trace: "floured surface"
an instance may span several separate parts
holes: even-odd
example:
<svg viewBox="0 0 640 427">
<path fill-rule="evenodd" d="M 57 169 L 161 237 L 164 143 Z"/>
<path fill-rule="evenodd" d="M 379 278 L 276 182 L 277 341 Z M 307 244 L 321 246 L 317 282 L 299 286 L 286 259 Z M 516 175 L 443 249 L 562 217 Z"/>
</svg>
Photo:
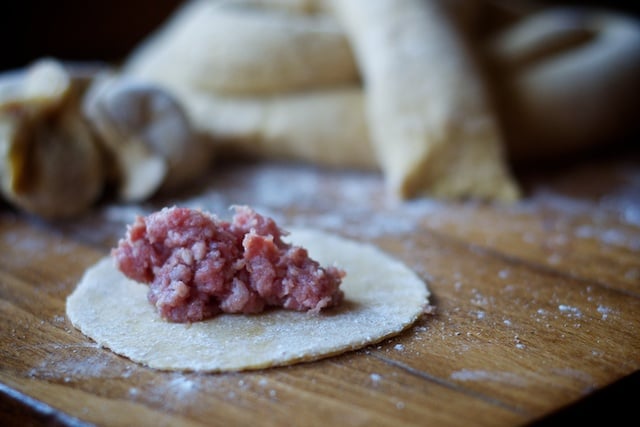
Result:
<svg viewBox="0 0 640 427">
<path fill-rule="evenodd" d="M 146 298 L 148 287 L 125 278 L 115 267 L 111 258 L 105 258 L 88 270 L 76 289 L 67 299 L 67 314 L 74 325 L 101 345 L 135 361 L 157 369 L 178 370 L 221 371 L 255 369 L 313 360 L 366 346 L 398 333 L 415 321 L 426 308 L 429 294 L 425 283 L 409 268 L 372 246 L 316 231 L 300 229 L 292 232 L 287 239 L 308 249 L 310 256 L 324 265 L 335 263 L 348 272 L 341 287 L 345 293 L 345 300 L 339 308 L 316 315 L 292 311 L 276 310 L 258 315 L 222 315 L 207 321 L 190 324 L 169 323 L 161 319 Z"/>
<path fill-rule="evenodd" d="M 18 426 L 41 418 L 41 401 L 55 409 L 54 416 L 67 414 L 82 422 L 99 425 L 209 424 L 279 426 L 363 425 L 374 420 L 376 425 L 500 426 L 527 425 L 566 406 L 588 398 L 640 367 L 639 237 L 640 178 L 638 157 L 627 156 L 618 164 L 598 157 L 592 165 L 565 165 L 551 176 L 539 170 L 528 180 L 531 197 L 510 206 L 424 199 L 399 204 L 386 196 L 381 175 L 349 171 L 332 171 L 295 165 L 268 163 L 221 165 L 192 192 L 137 205 L 112 204 L 68 224 L 45 225 L 6 209 L 0 215 L 1 318 L 2 362 L 0 385 L 7 397 L 6 417 L 16 413 Z M 174 204 L 207 210 L 221 217 L 229 216 L 228 206 L 240 202 L 249 204 L 284 225 L 320 229 L 370 242 L 401 260 L 428 282 L 438 314 L 421 318 L 400 335 L 343 356 L 282 368 L 216 375 L 150 369 L 104 349 L 74 329 L 65 314 L 64 302 L 86 270 L 112 247 L 133 218 Z M 33 399 L 12 397 L 14 390 Z"/>
</svg>

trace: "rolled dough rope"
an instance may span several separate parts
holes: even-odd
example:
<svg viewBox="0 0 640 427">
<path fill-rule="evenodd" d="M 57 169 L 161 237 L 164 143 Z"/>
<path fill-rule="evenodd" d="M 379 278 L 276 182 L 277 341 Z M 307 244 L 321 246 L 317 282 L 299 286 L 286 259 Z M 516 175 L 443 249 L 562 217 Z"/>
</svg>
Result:
<svg viewBox="0 0 640 427">
<path fill-rule="evenodd" d="M 512 200 L 518 197 L 518 190 L 508 171 L 503 155 L 502 142 L 494 115 L 489 105 L 483 84 L 459 35 L 438 1 L 405 0 L 400 8 L 395 0 L 334 0 L 331 6 L 342 23 L 350 39 L 365 82 L 367 116 L 373 144 L 390 188 L 401 197 L 406 198 L 424 194 L 449 197 L 467 196 L 492 199 Z"/>
<path fill-rule="evenodd" d="M 545 10 L 529 17 L 496 37 L 489 49 L 489 55 L 503 83 L 500 87 L 502 109 L 511 155 L 516 159 L 533 159 L 567 154 L 612 140 L 635 125 L 640 104 L 640 24 L 632 18 L 606 12 L 575 8 Z"/>
<path fill-rule="evenodd" d="M 369 142 L 367 126 L 362 107 L 362 91 L 358 86 L 313 92 L 308 92 L 261 98 L 229 98 L 183 89 L 175 89 L 175 93 L 184 106 L 191 121 L 197 129 L 213 137 L 217 144 L 217 152 L 233 152 L 278 159 L 293 160 L 333 167 L 348 167 L 360 169 L 377 169 L 377 164 Z"/>
<path fill-rule="evenodd" d="M 196 0 L 188 3 L 163 27 L 132 54 L 124 66 L 123 72 L 156 82 L 171 84 L 179 83 L 196 89 L 223 94 L 247 95 L 268 94 L 345 84 L 356 82 L 359 76 L 349 45 L 334 19 L 324 15 L 310 15 L 287 13 L 281 10 L 251 7 L 251 3 Z"/>
</svg>

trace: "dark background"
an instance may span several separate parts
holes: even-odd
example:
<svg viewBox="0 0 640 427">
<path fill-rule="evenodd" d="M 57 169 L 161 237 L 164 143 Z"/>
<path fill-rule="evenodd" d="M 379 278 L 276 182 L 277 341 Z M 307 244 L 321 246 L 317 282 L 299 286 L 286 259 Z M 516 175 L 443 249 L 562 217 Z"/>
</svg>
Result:
<svg viewBox="0 0 640 427">
<path fill-rule="evenodd" d="M 178 0 L 109 0 L 103 1 L 81 0 L 1 0 L 0 5 L 0 70 L 22 67 L 43 56 L 51 56 L 64 60 L 117 62 L 123 59 L 131 49 L 155 28 L 163 22 L 182 1 Z M 585 4 L 624 11 L 640 16 L 640 1 L 567 1 L 495 0 L 511 4 L 517 2 L 536 5 L 563 4 Z M 402 0 L 397 0 L 400 6 Z"/>
<path fill-rule="evenodd" d="M 182 3 L 180 0 L 39 0 L 0 0 L 0 70 L 22 67 L 43 56 L 51 56 L 64 60 L 118 62 L 153 29 L 163 22 L 178 5 Z"/>
</svg>

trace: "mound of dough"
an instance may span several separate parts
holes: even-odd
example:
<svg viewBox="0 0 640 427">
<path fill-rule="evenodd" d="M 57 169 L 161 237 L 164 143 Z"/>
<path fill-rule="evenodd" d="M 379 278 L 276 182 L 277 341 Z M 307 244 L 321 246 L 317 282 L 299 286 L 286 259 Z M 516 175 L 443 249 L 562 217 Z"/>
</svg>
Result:
<svg viewBox="0 0 640 427">
<path fill-rule="evenodd" d="M 87 271 L 76 289 L 67 299 L 67 314 L 74 326 L 101 345 L 136 362 L 158 369 L 217 372 L 257 369 L 314 360 L 360 348 L 397 334 L 412 324 L 425 310 L 428 304 L 429 291 L 425 283 L 408 267 L 373 246 L 314 230 L 291 230 L 287 240 L 308 250 L 311 257 L 326 265 L 335 262 L 348 273 L 341 286 L 346 297 L 341 306 L 316 315 L 285 310 L 275 310 L 257 315 L 221 315 L 206 321 L 189 324 L 169 323 L 161 319 L 146 298 L 148 287 L 127 278 L 115 267 L 112 258 L 104 258 Z"/>
</svg>

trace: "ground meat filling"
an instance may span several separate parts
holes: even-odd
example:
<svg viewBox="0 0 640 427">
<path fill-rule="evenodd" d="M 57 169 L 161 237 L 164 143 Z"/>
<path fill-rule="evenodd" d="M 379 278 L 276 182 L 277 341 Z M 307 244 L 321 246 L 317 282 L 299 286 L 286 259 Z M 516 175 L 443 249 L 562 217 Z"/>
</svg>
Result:
<svg viewBox="0 0 640 427">
<path fill-rule="evenodd" d="M 236 207 L 232 222 L 223 221 L 214 216 L 198 210 L 177 207 L 165 208 L 146 217 L 138 217 L 112 252 L 118 268 L 129 278 L 150 285 L 148 299 L 155 306 L 162 317 L 173 322 L 192 322 L 207 319 L 219 313 L 258 313 L 269 307 L 281 307 L 292 310 L 318 312 L 324 308 L 336 306 L 343 300 L 343 294 L 339 287 L 345 272 L 335 267 L 324 268 L 308 256 L 306 249 L 287 244 L 282 241 L 283 232 L 272 219 L 260 215 L 247 206 Z"/>
</svg>

